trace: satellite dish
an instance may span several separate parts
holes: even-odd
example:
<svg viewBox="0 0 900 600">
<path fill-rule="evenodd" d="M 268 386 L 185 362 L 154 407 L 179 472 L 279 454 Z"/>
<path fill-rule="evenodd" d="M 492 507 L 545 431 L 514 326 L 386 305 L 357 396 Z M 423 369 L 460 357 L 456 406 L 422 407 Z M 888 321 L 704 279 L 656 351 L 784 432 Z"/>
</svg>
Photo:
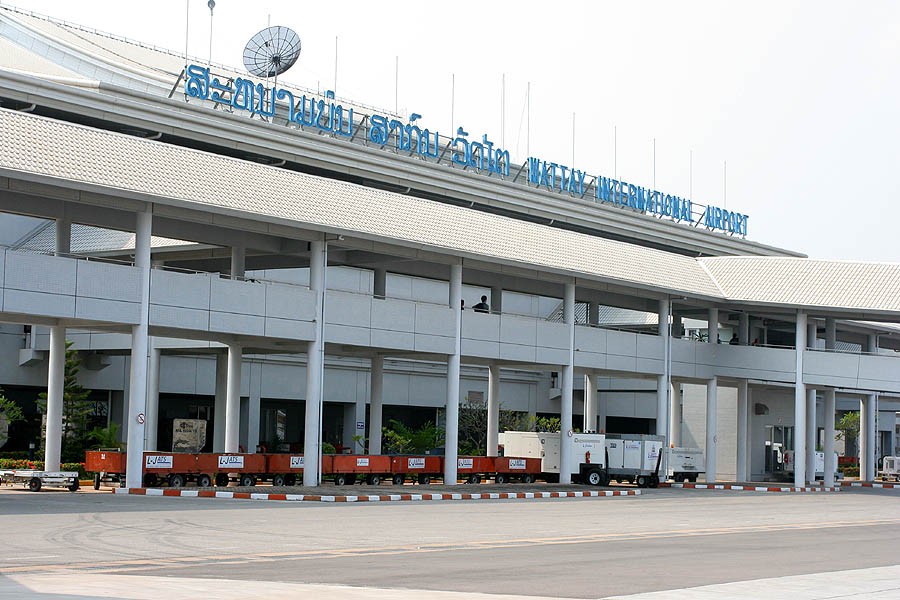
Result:
<svg viewBox="0 0 900 600">
<path fill-rule="evenodd" d="M 301 49 L 301 41 L 299 35 L 290 28 L 281 26 L 273 26 L 262 30 L 253 36 L 246 45 L 243 54 L 244 65 L 251 74 L 262 77 L 276 77 L 293 66 L 299 57 Z"/>
</svg>

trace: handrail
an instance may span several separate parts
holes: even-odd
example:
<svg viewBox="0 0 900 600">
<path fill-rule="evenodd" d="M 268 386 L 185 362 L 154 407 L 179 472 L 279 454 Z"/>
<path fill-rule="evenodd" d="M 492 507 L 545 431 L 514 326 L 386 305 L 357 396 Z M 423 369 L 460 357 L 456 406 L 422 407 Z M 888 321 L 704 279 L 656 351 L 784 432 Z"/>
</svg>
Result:
<svg viewBox="0 0 900 600">
<path fill-rule="evenodd" d="M 107 257 L 75 253 L 71 252 L 52 252 L 29 248 L 13 248 L 9 246 L 2 246 L 8 252 L 23 254 L 63 257 L 71 259 L 122 265 L 125 266 L 134 266 L 134 262 L 125 260 Z"/>
</svg>

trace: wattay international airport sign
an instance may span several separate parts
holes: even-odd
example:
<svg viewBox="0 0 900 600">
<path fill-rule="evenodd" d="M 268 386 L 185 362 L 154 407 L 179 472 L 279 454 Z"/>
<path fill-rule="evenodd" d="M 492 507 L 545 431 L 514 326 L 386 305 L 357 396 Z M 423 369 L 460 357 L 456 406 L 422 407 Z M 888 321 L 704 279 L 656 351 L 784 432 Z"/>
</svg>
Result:
<svg viewBox="0 0 900 600">
<path fill-rule="evenodd" d="M 590 174 L 574 167 L 530 156 L 522 166 L 511 165 L 509 151 L 492 142 L 486 134 L 472 140 L 463 127 L 459 127 L 452 138 L 442 137 L 438 132 L 420 126 L 421 114 L 411 113 L 405 122 L 396 117 L 377 113 L 361 115 L 337 102 L 333 92 L 296 94 L 291 90 L 267 85 L 250 79 L 216 76 L 206 67 L 190 64 L 183 75 L 185 97 L 213 102 L 218 107 L 244 112 L 272 121 L 284 121 L 286 125 L 306 130 L 316 130 L 336 138 L 400 152 L 426 160 L 501 178 L 580 199 L 634 210 L 645 214 L 743 236 L 747 235 L 748 215 L 709 205 L 701 205 L 691 200 L 612 178 Z"/>
</svg>

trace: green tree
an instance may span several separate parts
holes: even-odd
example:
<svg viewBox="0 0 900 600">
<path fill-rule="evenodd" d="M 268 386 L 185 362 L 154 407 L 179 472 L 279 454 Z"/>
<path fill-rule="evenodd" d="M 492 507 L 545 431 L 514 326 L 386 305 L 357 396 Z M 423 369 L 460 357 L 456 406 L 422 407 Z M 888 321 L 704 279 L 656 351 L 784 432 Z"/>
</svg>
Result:
<svg viewBox="0 0 900 600">
<path fill-rule="evenodd" d="M 837 432 L 835 436 L 836 440 L 854 441 L 858 438 L 860 429 L 860 415 L 859 411 L 846 412 L 838 422 L 836 426 Z"/>
<path fill-rule="evenodd" d="M 477 395 L 471 395 L 460 405 L 459 420 L 459 455 L 485 455 L 487 448 L 487 403 L 483 396 Z M 514 411 L 504 410 L 501 403 L 499 414 L 498 431 L 507 431 L 530 430 L 531 418 L 525 413 Z"/>
<path fill-rule="evenodd" d="M 63 394 L 61 456 L 63 461 L 72 462 L 81 462 L 84 458 L 83 453 L 85 448 L 89 443 L 88 423 L 94 408 L 93 404 L 89 399 L 90 391 L 83 388 L 78 382 L 77 377 L 80 370 L 80 362 L 77 351 L 71 348 L 73 341 L 66 340 L 66 357 L 64 371 L 64 383 Z M 39 393 L 37 404 L 41 412 L 46 414 L 47 406 L 47 392 Z"/>
<path fill-rule="evenodd" d="M 443 445 L 444 441 L 444 431 L 436 427 L 433 422 L 428 422 L 418 429 L 414 430 L 397 420 L 392 418 L 388 427 L 383 427 L 382 443 L 384 452 L 388 454 L 421 453 Z"/>
</svg>

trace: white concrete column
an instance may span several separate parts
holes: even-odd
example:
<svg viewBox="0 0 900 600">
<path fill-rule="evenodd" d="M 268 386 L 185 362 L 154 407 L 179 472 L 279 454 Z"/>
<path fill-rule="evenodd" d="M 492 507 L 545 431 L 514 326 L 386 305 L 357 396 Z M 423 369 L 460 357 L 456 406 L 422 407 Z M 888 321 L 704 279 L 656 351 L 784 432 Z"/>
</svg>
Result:
<svg viewBox="0 0 900 600">
<path fill-rule="evenodd" d="M 378 455 L 382 453 L 383 402 L 383 375 L 384 357 L 380 355 L 374 355 L 371 360 L 370 383 L 370 408 L 369 431 L 369 454 Z"/>
<path fill-rule="evenodd" d="M 716 482 L 717 476 L 717 377 L 707 380 L 706 430 L 706 482 Z"/>
<path fill-rule="evenodd" d="M 66 327 L 50 326 L 47 404 L 47 415 L 45 449 L 45 471 L 56 471 L 60 470 L 62 435 L 62 422 L 65 370 L 66 352 Z"/>
<path fill-rule="evenodd" d="M 718 320 L 719 312 L 718 308 L 710 308 L 708 311 L 708 343 L 719 343 L 718 334 Z"/>
<path fill-rule="evenodd" d="M 216 365 L 215 378 L 214 417 L 213 452 L 225 452 L 226 411 L 226 396 L 228 377 L 228 370 L 227 351 L 220 351 L 215 354 Z"/>
<path fill-rule="evenodd" d="M 682 409 L 681 398 L 682 384 L 673 382 L 671 386 L 670 413 L 670 429 L 669 436 L 670 444 L 674 444 L 675 447 L 680 447 L 682 442 Z"/>
<path fill-rule="evenodd" d="M 593 373 L 588 372 L 584 374 L 584 382 L 583 431 L 594 431 L 596 427 L 596 413 L 597 401 L 596 403 L 597 391 L 596 382 Z"/>
<path fill-rule="evenodd" d="M 366 394 L 358 394 L 356 399 L 354 412 L 353 437 L 360 437 L 356 440 L 352 440 L 353 454 L 366 454 L 366 440 L 365 442 L 367 428 L 366 409 Z"/>
<path fill-rule="evenodd" d="M 806 481 L 814 484 L 816 480 L 815 469 L 816 436 L 817 432 L 816 411 L 817 394 L 814 388 L 808 387 L 806 393 Z"/>
<path fill-rule="evenodd" d="M 61 254 L 69 254 L 71 251 L 71 228 L 72 224 L 70 219 L 64 217 L 56 220 L 55 225 L 55 244 L 56 253 Z"/>
<path fill-rule="evenodd" d="M 865 399 L 862 404 L 862 408 L 860 421 L 861 425 L 860 432 L 860 478 L 866 481 L 874 481 L 876 470 L 876 449 L 875 444 L 876 430 L 876 407 L 877 395 L 873 394 L 865 395 Z"/>
<path fill-rule="evenodd" d="M 492 363 L 489 368 L 488 386 L 487 419 L 486 456 L 498 456 L 499 432 L 500 396 L 500 366 Z"/>
<path fill-rule="evenodd" d="M 667 436 L 669 431 L 668 421 L 669 417 L 669 400 L 668 396 L 669 388 L 669 362 L 668 358 L 669 346 L 669 330 L 670 302 L 668 298 L 659 301 L 658 322 L 658 333 L 663 343 L 663 373 L 657 377 L 657 398 L 656 435 Z"/>
<path fill-rule="evenodd" d="M 739 313 L 739 321 L 738 336 L 740 345 L 749 345 L 750 341 L 750 315 L 747 313 Z"/>
<path fill-rule="evenodd" d="M 462 264 L 451 265 L 449 287 L 449 304 L 454 314 L 454 351 L 448 358 L 445 449 L 444 484 L 457 485 L 458 431 L 460 384 L 461 334 L 461 327 L 462 313 L 461 309 L 462 291 Z"/>
<path fill-rule="evenodd" d="M 495 314 L 501 314 L 503 309 L 503 290 L 501 286 L 491 286 L 490 306 L 491 312 Z"/>
<path fill-rule="evenodd" d="M 65 366 L 65 348 L 66 328 L 58 326 L 49 327 L 50 339 L 50 348 L 48 366 L 47 416 L 45 446 L 45 470 L 52 471 L 58 471 L 60 467 L 62 438 L 62 424 Z M 70 253 L 71 237 L 71 221 L 64 217 L 56 220 L 55 225 L 55 249 L 58 254 L 66 254 Z M 32 329 L 32 345 L 34 338 L 34 329 Z"/>
<path fill-rule="evenodd" d="M 147 393 L 148 352 L 149 344 L 149 309 L 151 258 L 152 213 L 148 210 L 136 214 L 135 255 L 135 267 L 141 271 L 141 304 L 138 324 L 132 327 L 130 390 L 129 406 L 126 416 L 128 421 L 126 479 L 126 488 L 142 487 L 143 454 L 145 437 L 145 420 Z"/>
<path fill-rule="evenodd" d="M 795 352 L 796 358 L 795 369 L 794 426 L 794 482 L 795 486 L 801 487 L 805 484 L 806 466 L 806 387 L 803 380 L 803 361 L 807 340 L 807 315 L 798 310 L 795 328 Z"/>
<path fill-rule="evenodd" d="M 834 349 L 836 342 L 836 322 L 834 318 L 830 317 L 826 317 L 825 322 L 825 349 Z"/>
<path fill-rule="evenodd" d="M 242 348 L 239 344 L 228 343 L 227 368 L 226 402 L 225 419 L 225 452 L 233 453 L 239 451 L 240 419 L 240 407 Z"/>
<path fill-rule="evenodd" d="M 147 402 L 145 424 L 145 448 L 149 451 L 156 451 L 158 443 L 159 405 L 159 384 L 161 352 L 159 348 L 155 347 L 155 338 L 150 336 L 149 341 L 150 350 L 148 372 L 148 385 Z"/>
<path fill-rule="evenodd" d="M 387 271 L 383 268 L 377 268 L 374 270 L 373 285 L 373 295 L 378 298 L 384 298 L 386 295 L 386 281 Z"/>
<path fill-rule="evenodd" d="M 749 437 L 749 389 L 748 380 L 744 379 L 738 380 L 737 409 L 737 419 L 736 478 L 738 482 L 744 482 L 749 481 L 749 445 L 748 441 Z"/>
<path fill-rule="evenodd" d="M 325 287 L 325 273 L 327 260 L 326 251 L 326 241 L 315 241 L 310 243 L 310 289 L 316 293 L 316 323 L 314 340 L 308 343 L 307 358 L 307 372 L 305 410 L 304 451 L 304 462 L 303 485 L 309 487 L 318 486 L 320 477 L 321 422 L 324 354 L 323 324 Z"/>
<path fill-rule="evenodd" d="M 875 476 L 876 468 L 875 428 L 876 401 L 877 395 L 869 394 L 864 397 L 861 408 L 860 419 L 860 478 L 866 481 L 872 481 Z M 878 353 L 877 336 L 869 334 L 866 341 L 866 352 L 872 354 Z"/>
<path fill-rule="evenodd" d="M 260 441 L 261 393 L 261 384 L 262 366 L 260 362 L 254 361 L 249 364 L 249 392 L 247 408 L 246 430 L 247 434 L 247 441 L 246 452 L 255 453 Z"/>
<path fill-rule="evenodd" d="M 608 398 L 598 389 L 597 389 L 595 398 L 596 402 L 597 420 L 599 433 L 607 433 L 608 402 Z M 599 376 L 595 374 L 595 388 L 599 388 Z"/>
<path fill-rule="evenodd" d="M 824 422 L 824 440 L 823 449 L 825 458 L 824 485 L 828 487 L 834 486 L 835 480 L 834 474 L 836 469 L 834 454 L 835 432 L 835 388 L 826 388 L 824 396 L 823 416 Z"/>
<path fill-rule="evenodd" d="M 241 245 L 237 246 L 232 246 L 231 251 L 231 260 L 230 273 L 233 278 L 243 278 L 245 274 L 245 269 L 246 249 Z"/>
<path fill-rule="evenodd" d="M 599 312 L 600 304 L 596 300 L 592 300 L 588 302 L 588 324 L 594 327 L 599 325 Z"/>
<path fill-rule="evenodd" d="M 560 419 L 561 436 L 567 436 L 573 426 L 574 363 L 575 315 L 575 282 L 565 284 L 564 309 L 564 321 L 567 325 L 569 330 L 569 343 L 567 364 L 562 365 L 561 412 Z M 570 483 L 572 473 L 575 468 L 574 459 L 571 453 L 564 451 L 561 447 L 560 458 L 560 483 Z"/>
</svg>

